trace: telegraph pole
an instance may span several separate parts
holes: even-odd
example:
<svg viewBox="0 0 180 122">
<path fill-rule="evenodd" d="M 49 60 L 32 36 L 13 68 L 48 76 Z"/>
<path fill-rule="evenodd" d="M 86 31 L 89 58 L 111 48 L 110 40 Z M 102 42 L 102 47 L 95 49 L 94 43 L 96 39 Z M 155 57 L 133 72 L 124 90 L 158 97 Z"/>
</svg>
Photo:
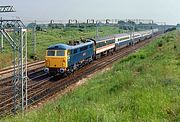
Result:
<svg viewBox="0 0 180 122">
<path fill-rule="evenodd" d="M 2 34 L 1 35 L 1 48 L 0 46 L 1 52 L 3 50 L 4 46 L 4 39 L 3 41 L 4 38 Z M 1 30 L 3 27 L 3 23 L 1 21 Z M 2 21 L 2 16 L 1 19 Z"/>
<path fill-rule="evenodd" d="M 135 33 L 134 35 L 135 31 L 135 24 L 132 24 L 132 35 L 133 47 L 134 45 L 134 39 Z"/>
<path fill-rule="evenodd" d="M 36 57 L 36 21 L 35 19 L 34 25 L 32 31 L 32 35 L 33 49 L 33 54 L 35 59 Z"/>
<path fill-rule="evenodd" d="M 152 19 L 152 27 L 151 25 L 152 33 L 152 37 L 154 33 L 153 27 L 154 25 L 153 26 L 154 23 Z"/>
<path fill-rule="evenodd" d="M 134 23 L 136 23 L 132 20 L 127 20 L 128 26 L 130 27 L 129 31 L 130 29 L 130 34 L 131 44 L 134 45 L 134 32 L 135 28 L 134 25 L 135 27 Z"/>
<path fill-rule="evenodd" d="M 166 22 L 164 22 L 164 34 L 166 30 Z"/>
<path fill-rule="evenodd" d="M 97 19 L 96 24 L 96 38 L 100 37 L 99 36 L 99 30 L 98 25 L 99 21 Z"/>
</svg>

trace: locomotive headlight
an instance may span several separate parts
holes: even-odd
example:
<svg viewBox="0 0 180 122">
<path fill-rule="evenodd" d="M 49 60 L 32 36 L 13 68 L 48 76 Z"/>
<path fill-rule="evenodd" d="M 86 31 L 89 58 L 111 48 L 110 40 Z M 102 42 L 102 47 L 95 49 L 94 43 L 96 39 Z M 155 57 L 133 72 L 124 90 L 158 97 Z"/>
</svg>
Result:
<svg viewBox="0 0 180 122">
<path fill-rule="evenodd" d="M 44 72 L 47 73 L 49 73 L 49 68 L 44 68 Z"/>
<path fill-rule="evenodd" d="M 66 65 L 66 60 L 64 59 L 63 58 L 62 63 L 63 67 L 67 66 Z"/>
<path fill-rule="evenodd" d="M 45 59 L 45 63 L 47 67 L 49 64 L 48 59 Z"/>
<path fill-rule="evenodd" d="M 60 71 L 60 73 L 64 73 L 65 71 L 65 69 L 61 68 Z"/>
</svg>

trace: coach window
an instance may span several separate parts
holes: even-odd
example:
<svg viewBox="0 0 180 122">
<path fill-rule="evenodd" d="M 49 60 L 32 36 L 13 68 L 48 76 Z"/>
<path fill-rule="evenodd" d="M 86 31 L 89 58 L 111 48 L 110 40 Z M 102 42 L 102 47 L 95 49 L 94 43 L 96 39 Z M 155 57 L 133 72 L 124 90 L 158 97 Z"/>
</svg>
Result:
<svg viewBox="0 0 180 122">
<path fill-rule="evenodd" d="M 102 43 L 100 41 L 99 46 L 100 47 L 102 47 Z"/>
<path fill-rule="evenodd" d="M 47 56 L 55 56 L 55 51 L 48 50 L 47 52 Z"/>
<path fill-rule="evenodd" d="M 110 40 L 107 40 L 106 43 L 107 46 L 110 42 Z"/>
<path fill-rule="evenodd" d="M 96 48 L 99 48 L 100 46 L 98 42 L 96 45 Z"/>
<path fill-rule="evenodd" d="M 101 42 L 100 45 L 100 47 L 106 46 L 106 43 L 105 42 Z"/>
<path fill-rule="evenodd" d="M 99 47 L 102 47 L 103 45 L 101 41 L 99 44 Z"/>
<path fill-rule="evenodd" d="M 108 40 L 107 43 L 107 45 L 112 43 L 112 40 Z"/>
<path fill-rule="evenodd" d="M 70 55 L 71 54 L 71 50 L 67 50 L 67 55 Z"/>
<path fill-rule="evenodd" d="M 65 56 L 65 51 L 57 51 L 56 54 L 56 56 Z"/>
</svg>

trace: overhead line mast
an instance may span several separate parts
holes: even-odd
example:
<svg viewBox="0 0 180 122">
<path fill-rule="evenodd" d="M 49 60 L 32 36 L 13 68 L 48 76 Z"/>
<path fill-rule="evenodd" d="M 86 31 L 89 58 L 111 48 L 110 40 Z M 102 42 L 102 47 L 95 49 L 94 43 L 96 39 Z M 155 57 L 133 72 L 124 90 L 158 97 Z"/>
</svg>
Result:
<svg viewBox="0 0 180 122">
<path fill-rule="evenodd" d="M 7 12 L 16 12 L 13 6 L 0 6 L 0 11 L 1 13 L 4 12 L 2 13 Z"/>
<path fill-rule="evenodd" d="M 2 39 L 1 44 L 1 48 L 5 48 L 3 46 L 3 38 L 5 38 L 12 48 L 13 49 L 14 57 L 13 66 L 14 64 L 14 68 L 13 87 L 13 91 L 14 95 L 13 99 L 14 103 L 13 112 L 15 113 L 19 110 L 25 111 L 23 110 L 27 109 L 28 102 L 27 104 L 27 97 L 27 30 L 26 30 L 24 25 L 21 20 L 3 20 L 1 16 L 0 24 L 1 24 L 0 28 L 1 38 Z M 0 6 L 0 13 L 13 12 L 15 12 L 15 9 L 12 7 L 14 6 Z M 5 30 L 7 29 L 14 33 L 12 38 L 11 35 Z"/>
</svg>

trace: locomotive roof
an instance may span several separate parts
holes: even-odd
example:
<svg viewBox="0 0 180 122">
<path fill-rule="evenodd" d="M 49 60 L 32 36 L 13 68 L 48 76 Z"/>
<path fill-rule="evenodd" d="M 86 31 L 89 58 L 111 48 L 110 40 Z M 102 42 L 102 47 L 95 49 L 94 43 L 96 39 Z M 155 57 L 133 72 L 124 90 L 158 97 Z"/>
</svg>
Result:
<svg viewBox="0 0 180 122">
<path fill-rule="evenodd" d="M 93 44 L 93 41 L 88 41 L 88 42 L 77 44 L 79 45 L 74 45 L 62 44 L 62 43 L 51 46 L 46 49 L 48 50 L 64 50 L 73 49 L 80 48 L 87 45 Z"/>
</svg>

